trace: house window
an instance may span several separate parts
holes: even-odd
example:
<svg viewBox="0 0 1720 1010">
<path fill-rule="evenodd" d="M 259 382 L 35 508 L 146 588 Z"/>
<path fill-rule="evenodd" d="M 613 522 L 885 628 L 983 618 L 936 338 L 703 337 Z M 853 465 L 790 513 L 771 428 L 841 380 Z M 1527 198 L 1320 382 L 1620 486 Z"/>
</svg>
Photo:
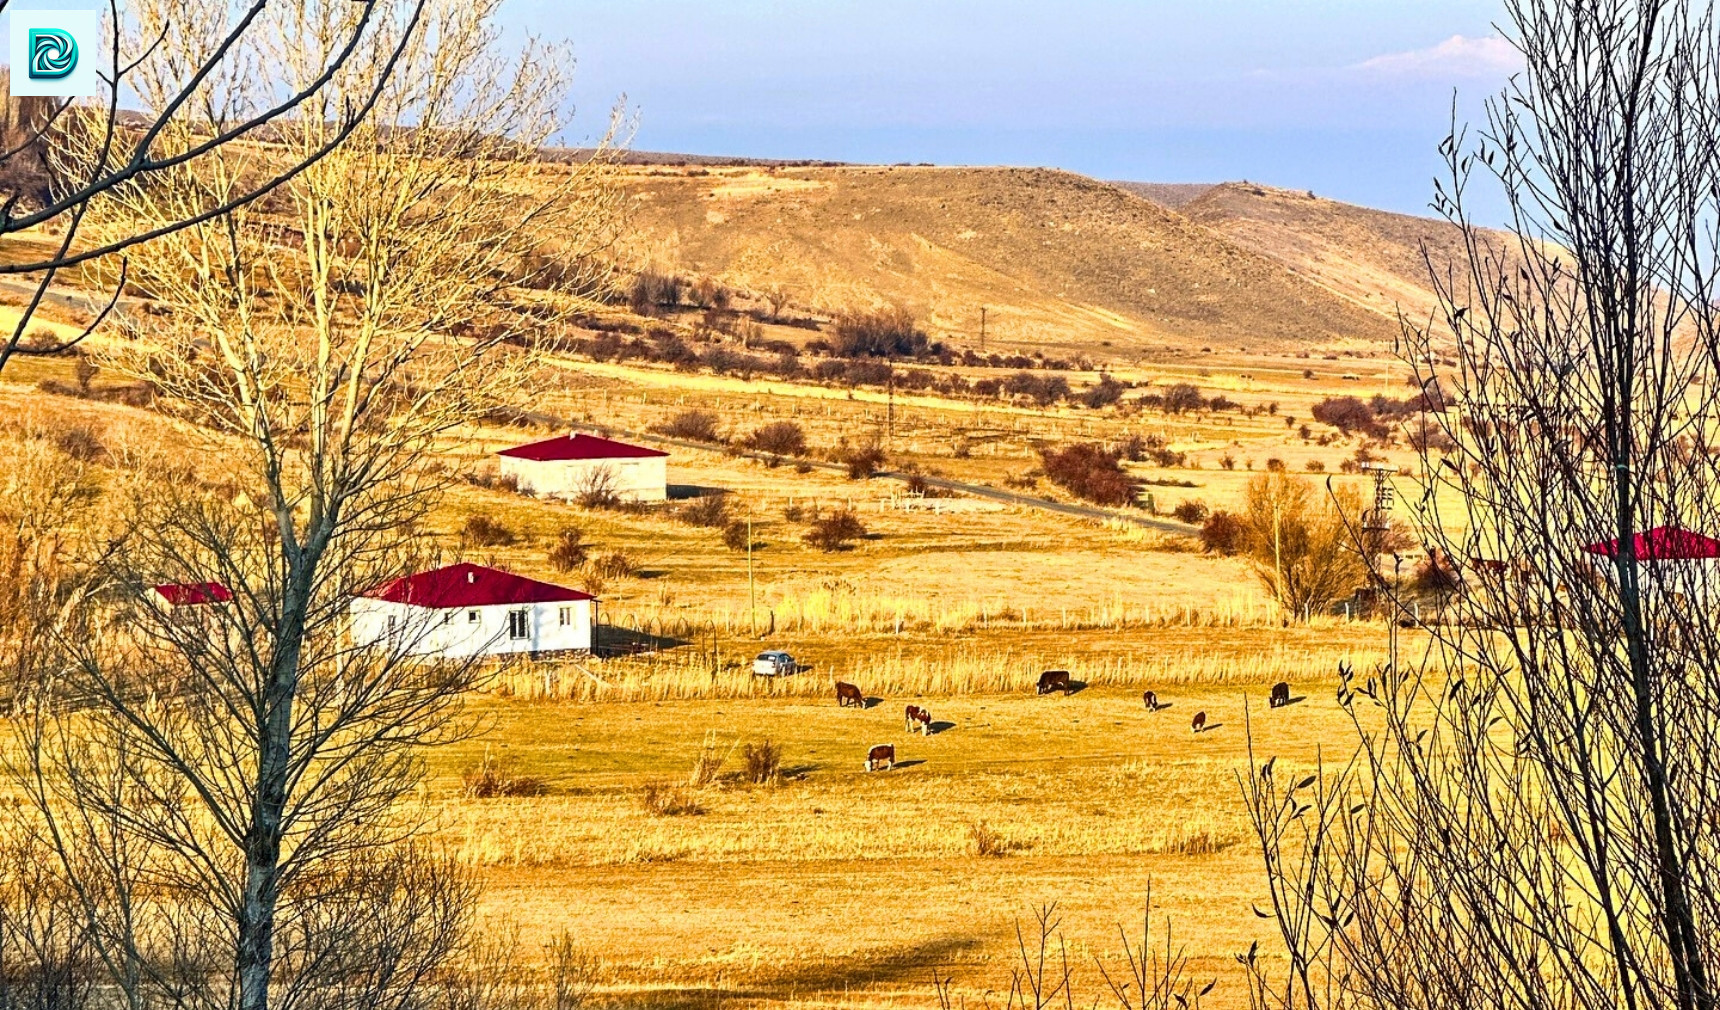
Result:
<svg viewBox="0 0 1720 1010">
<path fill-rule="evenodd" d="M 454 616 L 452 611 L 445 611 L 442 615 L 442 619 L 441 623 L 445 625 L 451 624 Z"/>
<path fill-rule="evenodd" d="M 509 638 L 513 640 L 522 640 L 530 637 L 530 611 L 526 609 L 509 611 Z"/>
<path fill-rule="evenodd" d="M 558 617 L 558 623 L 560 627 L 567 627 L 574 624 L 573 609 L 571 606 L 563 606 L 559 608 Z"/>
<path fill-rule="evenodd" d="M 480 622 L 481 618 L 480 611 L 476 609 L 472 609 L 467 612 L 467 619 L 469 624 L 476 624 Z"/>
</svg>

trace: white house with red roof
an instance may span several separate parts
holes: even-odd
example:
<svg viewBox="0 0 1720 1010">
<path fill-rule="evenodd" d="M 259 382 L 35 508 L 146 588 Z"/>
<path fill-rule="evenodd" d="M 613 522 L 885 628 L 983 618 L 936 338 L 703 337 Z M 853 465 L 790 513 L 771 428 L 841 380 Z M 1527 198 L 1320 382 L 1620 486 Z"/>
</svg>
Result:
<svg viewBox="0 0 1720 1010">
<path fill-rule="evenodd" d="M 596 488 L 605 488 L 622 499 L 636 501 L 663 501 L 667 498 L 666 463 L 668 454 L 662 451 L 583 433 L 575 433 L 504 450 L 498 453 L 500 473 L 517 481 L 519 490 L 543 496 L 576 498 Z"/>
<path fill-rule="evenodd" d="M 592 650 L 596 598 L 583 592 L 476 564 L 462 563 L 401 578 L 354 599 L 350 605 L 352 636 L 359 644 L 390 645 L 412 655 L 465 659 L 482 656 Z"/>
</svg>

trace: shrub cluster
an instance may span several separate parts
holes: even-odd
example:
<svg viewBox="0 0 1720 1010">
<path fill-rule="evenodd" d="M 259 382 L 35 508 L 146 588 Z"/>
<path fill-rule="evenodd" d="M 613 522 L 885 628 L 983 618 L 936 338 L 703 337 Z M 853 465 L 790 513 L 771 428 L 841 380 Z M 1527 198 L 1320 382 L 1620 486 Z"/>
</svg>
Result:
<svg viewBox="0 0 1720 1010">
<path fill-rule="evenodd" d="M 845 508 L 814 520 L 804 537 L 806 543 L 824 552 L 835 552 L 847 549 L 867 534 L 866 528 L 857 515 Z"/>
<path fill-rule="evenodd" d="M 492 547 L 507 546 L 516 542 L 517 536 L 511 529 L 501 522 L 482 515 L 472 515 L 466 520 L 461 529 L 461 540 L 464 545 L 470 547 Z"/>
<path fill-rule="evenodd" d="M 1054 483 L 1080 498 L 1102 505 L 1116 506 L 1134 504 L 1139 484 L 1125 472 L 1120 463 L 1122 452 L 1094 443 L 1078 443 L 1058 450 L 1040 449 L 1040 456 L 1045 476 Z"/>
</svg>

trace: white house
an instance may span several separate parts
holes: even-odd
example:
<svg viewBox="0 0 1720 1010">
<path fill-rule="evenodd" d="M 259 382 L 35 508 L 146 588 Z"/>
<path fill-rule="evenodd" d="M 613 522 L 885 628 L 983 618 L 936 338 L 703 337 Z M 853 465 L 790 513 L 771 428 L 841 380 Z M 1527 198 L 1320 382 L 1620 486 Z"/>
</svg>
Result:
<svg viewBox="0 0 1720 1010">
<path fill-rule="evenodd" d="M 604 487 L 623 499 L 637 501 L 662 501 L 666 499 L 666 452 L 581 433 L 577 433 L 500 451 L 500 474 L 517 479 L 519 490 L 545 496 L 575 498 L 596 487 Z"/>
<path fill-rule="evenodd" d="M 352 635 L 358 644 L 391 644 L 412 655 L 459 659 L 479 656 L 592 650 L 596 600 L 590 594 L 479 565 L 462 563 L 401 578 L 354 599 L 350 605 Z"/>
</svg>

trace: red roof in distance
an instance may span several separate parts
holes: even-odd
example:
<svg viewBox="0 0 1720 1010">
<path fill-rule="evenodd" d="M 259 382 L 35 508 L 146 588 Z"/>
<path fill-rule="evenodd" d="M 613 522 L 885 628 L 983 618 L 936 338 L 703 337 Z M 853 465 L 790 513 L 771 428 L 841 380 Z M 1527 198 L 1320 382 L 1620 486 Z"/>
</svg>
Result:
<svg viewBox="0 0 1720 1010">
<path fill-rule="evenodd" d="M 669 456 L 667 452 L 634 445 L 583 433 L 575 433 L 500 451 L 498 455 L 538 462 L 610 459 L 652 458 Z"/>
<path fill-rule="evenodd" d="M 596 599 L 590 594 L 476 564 L 462 563 L 401 578 L 364 594 L 368 598 L 434 609 L 586 601 Z"/>
<path fill-rule="evenodd" d="M 229 602 L 232 598 L 232 592 L 220 582 L 177 584 L 171 583 L 152 586 L 153 591 L 171 606 L 195 606 Z"/>
<path fill-rule="evenodd" d="M 1692 560 L 1720 558 L 1720 541 L 1694 532 L 1669 526 L 1663 526 L 1635 534 L 1632 540 L 1635 556 L 1642 560 Z M 1616 557 L 1619 550 L 1619 540 L 1615 539 L 1589 545 L 1584 548 L 1587 552 L 1608 557 Z"/>
</svg>

